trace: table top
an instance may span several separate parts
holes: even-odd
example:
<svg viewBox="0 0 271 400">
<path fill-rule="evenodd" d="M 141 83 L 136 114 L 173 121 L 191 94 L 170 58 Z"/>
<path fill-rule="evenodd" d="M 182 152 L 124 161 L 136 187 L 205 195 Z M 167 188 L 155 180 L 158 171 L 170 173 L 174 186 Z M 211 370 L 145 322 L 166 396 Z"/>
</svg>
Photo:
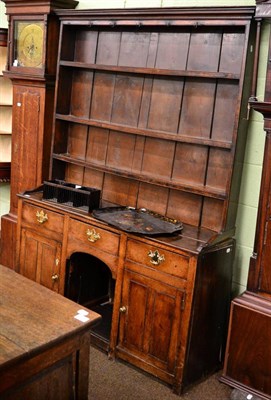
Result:
<svg viewBox="0 0 271 400">
<path fill-rule="evenodd" d="M 0 371 L 19 359 L 28 358 L 64 339 L 87 330 L 100 319 L 99 314 L 87 309 L 56 293 L 26 278 L 10 269 L 0 265 Z"/>
</svg>

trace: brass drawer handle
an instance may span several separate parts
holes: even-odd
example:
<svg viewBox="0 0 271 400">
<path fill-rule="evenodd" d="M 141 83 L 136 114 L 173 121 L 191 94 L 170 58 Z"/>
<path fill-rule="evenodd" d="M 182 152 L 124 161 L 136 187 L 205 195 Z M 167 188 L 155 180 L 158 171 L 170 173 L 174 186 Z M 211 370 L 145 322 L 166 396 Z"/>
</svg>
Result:
<svg viewBox="0 0 271 400">
<path fill-rule="evenodd" d="M 43 210 L 39 211 L 36 212 L 37 222 L 39 222 L 41 224 L 46 223 L 44 222 L 48 221 L 48 215 L 46 213 L 45 214 Z"/>
<path fill-rule="evenodd" d="M 125 306 L 121 306 L 119 309 L 120 313 L 126 313 L 127 309 L 127 307 Z"/>
<path fill-rule="evenodd" d="M 92 242 L 93 243 L 94 243 L 101 238 L 99 233 L 96 232 L 95 229 L 87 229 L 86 233 L 88 241 Z"/>
<path fill-rule="evenodd" d="M 150 258 L 150 262 L 154 265 L 160 265 L 163 261 L 164 263 L 165 259 L 164 255 L 160 255 L 158 251 L 159 250 L 151 251 L 153 250 L 149 250 L 148 255 Z"/>
<path fill-rule="evenodd" d="M 53 274 L 52 277 L 51 277 L 54 282 L 58 281 L 59 277 L 59 275 L 57 274 Z"/>
</svg>

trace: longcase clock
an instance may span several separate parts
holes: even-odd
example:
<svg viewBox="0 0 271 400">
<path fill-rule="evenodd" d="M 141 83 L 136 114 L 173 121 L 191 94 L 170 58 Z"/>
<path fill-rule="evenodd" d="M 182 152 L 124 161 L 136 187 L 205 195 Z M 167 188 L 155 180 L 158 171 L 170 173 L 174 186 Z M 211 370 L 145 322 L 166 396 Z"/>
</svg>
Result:
<svg viewBox="0 0 271 400">
<path fill-rule="evenodd" d="M 17 214 L 17 194 L 28 189 L 38 186 L 49 176 L 49 159 L 52 125 L 55 79 L 59 32 L 59 21 L 53 10 L 61 8 L 75 8 L 78 2 L 73 0 L 4 0 L 9 23 L 8 54 L 7 68 L 4 74 L 12 80 L 13 88 L 12 133 L 11 193 L 10 198 L 10 212 L 1 218 L 1 246 L 0 263 L 14 269 L 15 261 Z"/>
</svg>

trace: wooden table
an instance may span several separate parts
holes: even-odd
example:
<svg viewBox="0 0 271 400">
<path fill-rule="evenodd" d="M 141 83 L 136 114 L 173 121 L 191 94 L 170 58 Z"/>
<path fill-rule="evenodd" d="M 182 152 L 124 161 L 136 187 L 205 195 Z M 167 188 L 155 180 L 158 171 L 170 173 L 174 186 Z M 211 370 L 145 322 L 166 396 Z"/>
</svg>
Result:
<svg viewBox="0 0 271 400">
<path fill-rule="evenodd" d="M 90 327 L 100 319 L 99 315 L 78 305 L 71 301 L 1 265 L 0 266 L 0 395 L 1 400 L 11 399 L 15 400 L 36 399 L 42 400 L 73 399 L 83 400 L 88 398 L 89 353 Z"/>
</svg>

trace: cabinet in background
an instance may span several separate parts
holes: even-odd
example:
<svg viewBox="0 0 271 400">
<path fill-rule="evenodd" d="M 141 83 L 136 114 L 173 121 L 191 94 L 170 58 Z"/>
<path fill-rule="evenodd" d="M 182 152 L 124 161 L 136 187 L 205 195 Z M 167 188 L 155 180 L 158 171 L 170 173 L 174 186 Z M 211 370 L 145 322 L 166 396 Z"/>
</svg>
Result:
<svg viewBox="0 0 271 400">
<path fill-rule="evenodd" d="M 5 69 L 7 61 L 7 29 L 3 28 L 0 28 L 0 119 L 1 123 L 0 130 L 0 182 L 9 182 L 10 178 L 11 147 L 12 121 L 12 85 L 11 81 L 3 76 L 3 70 Z"/>
<path fill-rule="evenodd" d="M 247 290 L 232 302 L 224 368 L 221 381 L 233 387 L 252 394 L 263 399 L 271 399 L 271 362 L 270 357 L 271 349 L 270 345 L 271 323 L 271 118 L 271 87 L 270 80 L 271 68 L 270 64 L 271 50 L 271 37 L 269 37 L 269 47 L 264 101 L 252 100 L 249 105 L 264 116 L 264 130 L 266 135 L 260 194 L 256 230 L 253 253 L 250 260 Z M 271 1 L 257 1 L 256 16 L 259 21 L 265 19 L 270 23 L 271 15 L 270 7 Z"/>
<path fill-rule="evenodd" d="M 7 60 L 7 29 L 1 28 L 0 31 L 0 118 L 1 122 L 0 135 L 0 162 L 11 162 L 11 145 L 12 123 L 12 85 L 11 80 L 3 76 L 3 69 L 4 71 L 6 66 Z"/>
</svg>

